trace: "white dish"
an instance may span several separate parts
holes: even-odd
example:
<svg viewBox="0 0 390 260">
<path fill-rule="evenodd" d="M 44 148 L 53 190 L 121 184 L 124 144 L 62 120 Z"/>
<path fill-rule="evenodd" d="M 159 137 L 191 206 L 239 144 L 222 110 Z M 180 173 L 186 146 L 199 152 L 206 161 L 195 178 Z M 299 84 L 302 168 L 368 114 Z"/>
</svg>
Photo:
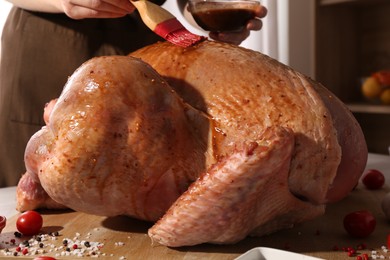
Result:
<svg viewBox="0 0 390 260">
<path fill-rule="evenodd" d="M 248 251 L 242 255 L 235 259 L 236 260 L 279 260 L 283 259 L 294 260 L 321 260 L 321 258 L 314 257 L 282 250 L 264 247 L 257 247 Z"/>
</svg>

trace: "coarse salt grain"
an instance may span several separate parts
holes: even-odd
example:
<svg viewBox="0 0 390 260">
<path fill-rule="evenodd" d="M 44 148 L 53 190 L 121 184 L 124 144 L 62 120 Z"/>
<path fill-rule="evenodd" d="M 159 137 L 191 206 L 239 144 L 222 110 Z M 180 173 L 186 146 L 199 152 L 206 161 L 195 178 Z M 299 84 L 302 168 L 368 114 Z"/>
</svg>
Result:
<svg viewBox="0 0 390 260">
<path fill-rule="evenodd" d="M 81 241 L 77 239 L 73 240 L 68 238 L 62 239 L 61 245 L 57 245 L 49 242 L 43 243 L 45 241 L 53 240 L 57 241 L 59 234 L 57 231 L 56 233 L 42 234 L 35 236 L 28 240 L 22 241 L 13 251 L 8 249 L 4 249 L 0 250 L 4 255 L 9 256 L 31 255 L 45 254 L 49 252 L 56 252 L 55 255 L 59 257 L 64 256 L 92 257 L 95 258 L 101 256 L 106 256 L 106 254 L 100 252 L 100 249 L 104 247 L 104 243 L 87 241 Z M 77 237 L 80 237 L 80 233 L 76 233 Z M 63 244 L 65 240 L 67 244 Z M 85 247 L 83 243 L 87 243 Z M 88 235 L 92 235 L 90 232 Z M 111 256 L 115 256 L 112 253 Z M 7 241 L 8 245 L 10 243 Z M 47 248 L 46 250 L 42 248 Z"/>
</svg>

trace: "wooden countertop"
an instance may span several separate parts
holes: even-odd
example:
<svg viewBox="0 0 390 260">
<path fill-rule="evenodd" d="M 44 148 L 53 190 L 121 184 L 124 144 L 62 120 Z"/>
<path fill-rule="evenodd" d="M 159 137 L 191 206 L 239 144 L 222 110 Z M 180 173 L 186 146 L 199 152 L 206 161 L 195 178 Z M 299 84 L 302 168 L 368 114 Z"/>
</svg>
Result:
<svg viewBox="0 0 390 260">
<path fill-rule="evenodd" d="M 172 248 L 152 244 L 146 233 L 151 224 L 126 217 L 116 217 L 108 218 L 70 211 L 54 212 L 42 211 L 44 222 L 43 231 L 47 233 L 58 231 L 60 235 L 53 240 L 47 241 L 46 250 L 46 255 L 54 256 L 58 259 L 74 259 L 74 256 L 62 256 L 60 247 L 64 238 L 76 239 L 77 232 L 80 238 L 91 241 L 105 243 L 98 252 L 100 259 L 157 259 L 233 259 L 255 247 L 271 247 L 300 253 L 325 259 L 357 259 L 348 256 L 346 252 L 342 251 L 342 247 L 355 247 L 362 244 L 367 246 L 367 250 L 358 250 L 358 254 L 366 253 L 371 256 L 373 249 L 388 259 L 390 255 L 380 248 L 386 244 L 386 238 L 390 231 L 390 225 L 382 212 L 380 204 L 383 198 L 390 190 L 390 157 L 386 156 L 378 160 L 371 160 L 367 167 L 381 169 L 388 176 L 386 185 L 383 189 L 374 191 L 367 190 L 361 184 L 346 198 L 340 202 L 328 206 L 325 215 L 310 222 L 260 238 L 248 238 L 235 245 L 224 246 L 216 245 L 201 245 L 192 247 Z M 350 212 L 364 209 L 370 210 L 375 216 L 377 220 L 377 226 L 373 234 L 365 239 L 355 239 L 348 236 L 344 230 L 342 221 L 345 215 Z M 4 257 L 5 248 L 9 248 L 11 252 L 15 251 L 16 246 L 8 242 L 14 237 L 15 225 L 18 214 L 8 220 L 7 225 L 0 236 L 0 258 Z M 335 251 L 335 247 L 340 249 Z"/>
</svg>

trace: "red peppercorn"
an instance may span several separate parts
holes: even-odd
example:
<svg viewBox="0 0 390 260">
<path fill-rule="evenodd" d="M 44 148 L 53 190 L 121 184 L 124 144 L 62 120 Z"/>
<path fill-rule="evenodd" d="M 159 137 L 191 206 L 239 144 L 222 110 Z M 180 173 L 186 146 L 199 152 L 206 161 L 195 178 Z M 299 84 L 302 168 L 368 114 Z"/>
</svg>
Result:
<svg viewBox="0 0 390 260">
<path fill-rule="evenodd" d="M 17 246 L 19 247 L 16 247 L 15 251 L 20 252 L 21 251 L 21 247 Z"/>
<path fill-rule="evenodd" d="M 364 253 L 366 254 L 362 254 L 363 260 L 369 260 L 369 258 L 368 254 Z"/>
<path fill-rule="evenodd" d="M 10 241 L 13 245 L 14 244 L 16 243 L 15 239 L 11 239 Z"/>
<path fill-rule="evenodd" d="M 357 246 L 358 251 L 359 250 L 363 250 L 366 249 L 366 245 L 363 243 L 358 245 Z"/>
<path fill-rule="evenodd" d="M 26 248 L 24 248 L 22 252 L 23 255 L 26 255 L 28 253 L 28 249 Z"/>
<path fill-rule="evenodd" d="M 78 248 L 77 244 L 74 244 L 73 247 L 73 249 L 77 249 Z"/>
<path fill-rule="evenodd" d="M 356 260 L 363 260 L 362 255 L 361 257 L 360 255 L 356 257 Z"/>
</svg>

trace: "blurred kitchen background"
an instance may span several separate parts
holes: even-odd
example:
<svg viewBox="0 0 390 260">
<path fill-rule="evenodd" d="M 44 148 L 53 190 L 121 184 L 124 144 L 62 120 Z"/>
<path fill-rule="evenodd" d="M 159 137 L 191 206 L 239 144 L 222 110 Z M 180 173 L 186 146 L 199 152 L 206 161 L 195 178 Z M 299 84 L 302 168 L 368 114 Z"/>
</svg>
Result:
<svg viewBox="0 0 390 260">
<path fill-rule="evenodd" d="M 390 147 L 390 104 L 385 104 L 378 98 L 369 99 L 363 95 L 361 89 L 362 81 L 376 72 L 385 69 L 390 70 L 390 0 L 260 0 L 269 10 L 262 31 L 253 33 L 241 46 L 262 52 L 317 80 L 327 87 L 349 106 L 362 127 L 367 140 L 369 152 L 388 154 Z M 186 4 L 181 0 L 167 0 L 164 6 L 174 14 L 191 32 L 208 35 L 198 28 L 186 11 Z M 0 33 L 11 5 L 7 2 L 0 0 Z"/>
</svg>

